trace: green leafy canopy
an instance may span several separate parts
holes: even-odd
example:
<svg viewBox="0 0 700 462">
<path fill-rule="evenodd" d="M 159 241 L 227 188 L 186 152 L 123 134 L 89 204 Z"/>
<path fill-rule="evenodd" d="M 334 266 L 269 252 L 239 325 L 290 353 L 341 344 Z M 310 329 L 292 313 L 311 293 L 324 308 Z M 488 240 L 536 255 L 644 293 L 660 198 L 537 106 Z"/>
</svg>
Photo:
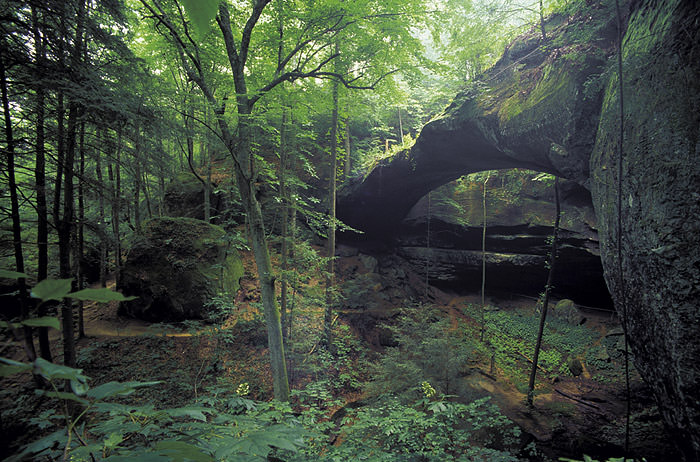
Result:
<svg viewBox="0 0 700 462">
<path fill-rule="evenodd" d="M 211 22 L 217 14 L 219 0 L 182 0 L 183 4 L 188 16 L 191 20 L 198 38 L 202 40 L 209 30 Z"/>
</svg>

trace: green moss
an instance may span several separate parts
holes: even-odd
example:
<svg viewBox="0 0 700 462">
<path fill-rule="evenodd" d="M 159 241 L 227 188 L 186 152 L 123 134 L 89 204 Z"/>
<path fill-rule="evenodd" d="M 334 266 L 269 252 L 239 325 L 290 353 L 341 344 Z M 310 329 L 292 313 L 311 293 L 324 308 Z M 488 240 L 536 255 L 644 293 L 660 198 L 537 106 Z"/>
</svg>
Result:
<svg viewBox="0 0 700 462">
<path fill-rule="evenodd" d="M 158 306 L 167 306 L 172 313 L 144 314 L 146 318 L 168 317 L 178 320 L 190 317 L 200 317 L 207 303 L 220 292 L 235 293 L 239 288 L 239 280 L 244 271 L 238 252 L 229 244 L 226 231 L 219 226 L 195 219 L 182 217 L 162 217 L 147 221 L 144 225 L 143 232 L 134 243 L 127 258 L 123 282 L 125 290 L 135 295 L 150 294 L 132 302 L 128 310 L 138 316 L 140 311 L 159 310 Z M 148 305 L 152 300 L 157 306 L 153 307 Z"/>
<path fill-rule="evenodd" d="M 541 118 L 549 119 L 566 110 L 562 104 L 569 100 L 576 90 L 576 81 L 569 68 L 558 62 L 556 66 L 552 64 L 546 65 L 542 71 L 542 76 L 532 91 L 522 90 L 504 101 L 499 111 L 499 118 L 502 124 L 507 125 L 515 124 L 530 127 L 534 124 L 541 123 Z"/>
<path fill-rule="evenodd" d="M 223 286 L 229 288 L 230 292 L 234 293 L 238 291 L 240 287 L 240 279 L 245 273 L 243 265 L 238 252 L 234 249 L 228 249 L 229 254 L 226 260 L 225 269 L 222 279 Z"/>
</svg>

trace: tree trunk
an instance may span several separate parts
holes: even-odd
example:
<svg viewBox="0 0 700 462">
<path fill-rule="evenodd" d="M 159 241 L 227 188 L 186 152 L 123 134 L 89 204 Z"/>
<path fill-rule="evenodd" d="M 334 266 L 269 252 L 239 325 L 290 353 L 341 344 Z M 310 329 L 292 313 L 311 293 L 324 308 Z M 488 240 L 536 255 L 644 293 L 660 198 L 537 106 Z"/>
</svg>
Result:
<svg viewBox="0 0 700 462">
<path fill-rule="evenodd" d="M 85 285 L 84 264 L 84 223 L 85 215 L 84 192 L 85 164 L 84 146 L 85 130 L 85 123 L 82 121 L 80 131 L 80 143 L 79 147 L 80 159 L 79 171 L 80 175 L 78 183 L 78 229 L 75 249 L 74 268 L 74 272 L 78 290 L 83 289 Z M 80 299 L 77 303 L 78 311 L 78 338 L 85 338 L 84 315 L 84 302 Z"/>
<path fill-rule="evenodd" d="M 338 124 L 339 100 L 339 90 L 337 81 L 333 81 L 332 94 L 333 103 L 332 116 L 330 135 L 330 161 L 329 184 L 329 194 L 328 198 L 329 212 L 328 244 L 327 253 L 328 263 L 326 281 L 326 304 L 324 318 L 324 334 L 323 343 L 330 352 L 332 341 L 332 314 L 334 306 L 334 277 L 336 218 L 336 181 L 337 159 L 337 148 L 338 142 L 337 138 Z M 338 46 L 336 42 L 336 53 L 338 53 Z"/>
<path fill-rule="evenodd" d="M 349 179 L 351 171 L 351 139 L 350 141 L 351 134 L 350 130 L 349 115 L 345 120 L 345 136 L 344 141 L 345 153 L 344 174 L 344 178 L 346 181 Z"/>
<path fill-rule="evenodd" d="M 100 149 L 94 149 L 98 199 L 98 227 L 100 231 L 100 241 L 99 245 L 100 261 L 99 275 L 101 287 L 106 287 L 107 271 L 107 249 L 105 219 L 105 209 L 104 192 L 105 186 L 103 180 L 102 164 L 101 161 L 102 153 Z M 107 141 L 104 135 L 104 130 L 98 129 L 97 137 L 99 142 L 107 144 Z"/>
<path fill-rule="evenodd" d="M 205 184 L 204 185 L 204 219 L 207 223 L 211 223 L 211 182 L 212 174 L 211 155 L 211 151 L 209 148 L 205 148 L 206 158 L 206 171 L 207 171 Z"/>
<path fill-rule="evenodd" d="M 73 168 L 77 146 L 77 124 L 82 111 L 77 102 L 72 101 L 69 105 L 65 159 L 64 188 L 63 195 L 63 213 L 58 228 L 59 252 L 59 273 L 61 278 L 71 278 L 71 237 L 74 231 L 75 217 L 73 176 L 74 176 Z M 61 305 L 64 351 L 64 365 L 74 367 L 76 363 L 75 343 L 73 321 L 73 307 L 71 301 L 64 301 Z M 71 66 L 75 71 L 80 66 L 81 60 L 83 37 L 83 25 L 85 9 L 85 1 L 79 0 L 78 5 L 75 43 L 71 58 Z"/>
<path fill-rule="evenodd" d="M 294 338 L 293 333 L 293 325 L 295 304 L 296 300 L 297 280 L 297 274 L 296 269 L 294 270 L 292 283 L 291 281 L 292 293 L 286 322 L 287 344 L 291 345 Z M 291 214 L 289 225 L 289 237 L 293 245 L 290 246 L 289 253 L 289 258 L 293 265 L 295 265 L 295 250 L 296 228 L 297 212 L 295 200 L 296 200 L 293 194 L 290 198 Z M 292 377 L 293 377 L 294 372 L 292 363 L 290 366 Z"/>
<path fill-rule="evenodd" d="M 7 82 L 4 53 L 1 51 L 7 49 L 2 39 L 2 50 L 0 50 L 0 87 L 4 117 L 8 184 L 10 192 L 13 240 L 16 268 L 18 272 L 24 273 L 24 261 L 21 236 L 21 227 L 17 186 L 15 176 L 15 150 Z M 19 296 L 22 319 L 27 319 L 29 315 L 28 295 L 25 278 L 18 278 Z M 34 345 L 32 331 L 30 327 L 24 325 L 23 330 L 25 349 L 29 361 L 33 361 L 37 357 Z"/>
<path fill-rule="evenodd" d="M 280 306 L 281 320 L 283 338 L 286 339 L 288 334 L 286 330 L 287 321 L 288 273 L 289 235 L 288 237 L 289 207 L 286 179 L 287 173 L 287 153 L 286 136 L 287 114 L 287 108 L 283 106 L 282 119 L 280 129 L 280 158 L 279 175 L 280 195 L 282 203 L 281 244 L 281 273 L 282 273 Z"/>
<path fill-rule="evenodd" d="M 246 222 L 256 264 L 261 290 L 261 296 L 267 329 L 274 394 L 275 398 L 281 401 L 289 401 L 289 388 L 280 315 L 276 300 L 275 283 L 260 204 L 256 197 L 256 191 L 252 152 L 252 135 L 250 125 L 250 110 L 247 105 L 245 85 L 238 82 L 236 86 L 237 92 L 239 116 L 238 137 L 235 141 L 223 115 L 219 113 L 217 119 L 229 152 L 233 159 L 237 182 L 242 204 L 246 213 Z"/>
<path fill-rule="evenodd" d="M 544 13 L 543 0 L 539 0 L 539 8 L 540 24 L 542 39 L 546 41 L 546 35 L 544 17 Z"/>
<path fill-rule="evenodd" d="M 136 137 L 136 141 L 135 145 L 136 149 L 134 161 L 134 184 L 133 188 L 134 200 L 134 224 L 136 233 L 140 233 L 141 229 L 140 198 L 140 193 L 142 185 L 141 176 L 141 138 L 140 127 L 137 126 L 135 135 Z"/>
<path fill-rule="evenodd" d="M 274 395 L 276 399 L 283 401 L 289 401 L 289 387 L 286 369 L 280 314 L 276 302 L 276 296 L 274 286 L 275 281 L 265 234 L 262 214 L 260 205 L 255 196 L 255 187 L 253 183 L 247 182 L 245 177 L 239 174 L 237 177 L 242 200 L 248 216 L 248 226 L 260 282 L 261 294 L 267 329 L 273 380 Z"/>
<path fill-rule="evenodd" d="M 120 126 L 117 130 L 117 139 L 115 149 L 115 158 L 113 172 L 111 163 L 109 174 L 112 181 L 112 189 L 113 193 L 112 202 L 112 223 L 115 242 L 115 247 L 114 251 L 115 257 L 115 278 L 117 287 L 120 287 L 121 275 L 121 266 L 122 268 L 121 255 L 120 228 L 121 200 L 121 180 L 120 171 L 122 130 Z"/>
<path fill-rule="evenodd" d="M 148 173 L 145 169 L 142 173 L 141 183 L 143 188 L 143 193 L 147 211 L 148 217 L 149 219 L 153 218 L 153 215 L 151 201 L 151 197 L 148 179 Z"/>
<path fill-rule="evenodd" d="M 37 282 L 47 279 L 48 271 L 48 212 L 46 196 L 45 145 L 45 91 L 39 75 L 35 75 L 36 86 L 35 90 L 36 106 L 36 112 L 35 127 L 36 131 L 35 148 L 35 172 L 37 223 L 37 251 L 38 255 Z M 45 65 L 45 41 L 41 35 L 37 8 L 32 5 L 32 13 L 33 31 L 35 46 L 35 61 L 38 69 L 43 69 Z M 48 334 L 49 327 L 39 327 L 38 332 L 40 352 L 42 358 L 48 361 L 53 361 Z M 39 304 L 38 317 L 46 316 L 48 312 L 46 304 Z"/>
<path fill-rule="evenodd" d="M 430 233 L 431 211 L 431 191 L 429 191 L 427 195 L 426 227 L 426 257 L 425 280 L 425 295 L 427 299 L 429 291 L 429 282 L 430 260 Z"/>
<path fill-rule="evenodd" d="M 158 183 L 159 187 L 158 213 L 158 215 L 162 217 L 165 213 L 164 209 L 165 189 L 165 179 L 166 175 L 172 177 L 172 175 L 167 175 L 165 167 L 165 162 L 159 162 L 159 179 Z M 165 150 L 161 141 L 161 151 L 165 154 Z"/>
<path fill-rule="evenodd" d="M 71 260 L 71 240 L 75 227 L 74 191 L 73 180 L 73 168 L 76 146 L 76 126 L 78 115 L 78 107 L 76 103 L 70 103 L 67 136 L 63 193 L 63 214 L 59 223 L 58 230 L 59 264 L 59 274 L 61 278 L 73 278 Z M 76 363 L 73 317 L 73 303 L 69 300 L 64 300 L 61 304 L 62 325 L 64 353 L 64 365 L 74 367 Z M 73 285 L 75 290 L 75 279 Z"/>
<path fill-rule="evenodd" d="M 489 176 L 488 174 L 483 184 L 483 192 L 482 209 L 483 213 L 482 228 L 482 270 L 481 293 L 481 322 L 480 341 L 484 341 L 486 327 L 485 312 L 486 314 L 485 293 L 486 269 L 486 252 L 485 248 L 486 244 L 487 216 L 486 200 L 487 186 Z"/>
<path fill-rule="evenodd" d="M 236 94 L 236 105 L 238 117 L 238 135 L 235 139 L 224 113 L 206 82 L 201 72 L 197 75 L 190 71 L 188 75 L 194 78 L 210 104 L 211 109 L 215 111 L 221 137 L 233 161 L 237 181 L 242 204 L 246 213 L 246 219 L 261 288 L 261 296 L 266 321 L 274 394 L 275 398 L 282 401 L 289 401 L 289 388 L 283 342 L 280 316 L 274 288 L 274 279 L 260 205 L 256 197 L 256 179 L 253 163 L 251 117 L 253 106 L 247 89 L 245 69 L 245 56 L 241 57 L 238 53 L 231 25 L 230 14 L 226 5 L 222 2 L 219 6 L 217 21 L 222 32 L 231 67 Z M 256 3 L 253 13 L 259 15 L 265 5 Z"/>
<path fill-rule="evenodd" d="M 544 297 L 539 327 L 533 358 L 528 387 L 527 400 L 528 406 L 533 407 L 533 402 L 535 380 L 544 328 L 545 326 L 550 294 L 555 268 L 558 241 L 560 218 L 560 204 L 558 182 L 558 177 L 555 177 L 555 218 L 554 231 L 550 253 L 548 278 L 545 287 Z"/>
<path fill-rule="evenodd" d="M 65 104 L 63 91 L 59 89 L 57 97 L 56 118 L 57 125 L 56 130 L 56 149 L 56 175 L 54 185 L 53 210 L 52 210 L 54 225 L 57 230 L 60 222 L 60 209 L 65 159 Z"/>
</svg>

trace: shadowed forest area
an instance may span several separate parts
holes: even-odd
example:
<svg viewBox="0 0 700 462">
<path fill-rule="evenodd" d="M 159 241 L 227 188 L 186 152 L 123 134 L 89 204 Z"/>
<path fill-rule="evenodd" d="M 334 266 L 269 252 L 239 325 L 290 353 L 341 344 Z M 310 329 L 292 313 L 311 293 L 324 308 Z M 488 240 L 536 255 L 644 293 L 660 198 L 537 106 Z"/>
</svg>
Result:
<svg viewBox="0 0 700 462">
<path fill-rule="evenodd" d="M 700 314 L 700 163 L 700 6 L 679 0 L 69 0 L 0 1 L 0 88 L 2 120 L 0 191 L 0 459 L 8 461 L 560 461 L 700 461 Z"/>
</svg>

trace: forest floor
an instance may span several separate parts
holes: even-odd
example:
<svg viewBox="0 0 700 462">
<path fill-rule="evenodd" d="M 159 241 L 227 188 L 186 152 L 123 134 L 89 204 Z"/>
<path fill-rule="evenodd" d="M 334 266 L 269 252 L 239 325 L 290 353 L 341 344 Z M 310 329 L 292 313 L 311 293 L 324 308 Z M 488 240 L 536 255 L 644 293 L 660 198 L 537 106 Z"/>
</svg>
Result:
<svg viewBox="0 0 700 462">
<path fill-rule="evenodd" d="M 143 389 L 132 398 L 137 403 L 151 403 L 157 406 L 180 406 L 210 390 L 247 384 L 253 399 L 267 400 L 272 395 L 264 324 L 255 314 L 258 291 L 254 277 L 244 278 L 236 301 L 237 313 L 220 326 L 191 322 L 176 325 L 154 324 L 118 316 L 116 302 L 108 304 L 86 304 L 84 310 L 86 337 L 77 341 L 78 367 L 83 369 L 94 385 L 111 381 L 161 381 L 161 385 Z M 599 454 L 617 455 L 624 436 L 625 405 L 624 384 L 619 365 L 610 358 L 587 359 L 579 353 L 581 372 L 573 376 L 562 369 L 555 371 L 543 368 L 539 373 L 534 408 L 527 408 L 525 383 L 532 360 L 520 350 L 518 332 L 523 322 L 532 323 L 535 301 L 521 296 L 487 299 L 493 326 L 487 332 L 493 355 L 477 355 L 462 378 L 464 386 L 472 391 L 470 399 L 489 396 L 505 415 L 538 442 L 541 452 L 556 460 L 557 456 L 575 454 L 584 446 Z M 2 404 L 3 448 L 15 447 L 27 438 L 21 417 L 38 415 L 49 403 L 34 396 L 31 377 L 3 379 Z M 653 454 L 669 450 L 661 443 L 664 433 L 648 392 L 638 375 L 632 371 L 634 442 L 636 451 L 653 461 Z M 431 295 L 435 307 L 450 318 L 455 329 L 462 328 L 478 337 L 480 298 L 476 295 L 449 294 L 435 289 Z M 586 312 L 585 326 L 597 340 L 586 347 L 587 351 L 614 337 L 620 326 L 609 312 Z M 292 388 L 300 389 L 317 378 L 322 371 L 310 372 L 303 367 L 303 353 L 316 348 L 307 344 L 296 354 L 289 355 Z M 344 404 L 364 399 L 360 386 L 336 390 L 336 405 L 328 409 L 329 416 Z M 376 356 L 385 348 L 360 336 L 351 324 L 341 317 L 339 321 Z M 299 322 L 310 322 L 312 331 L 319 328 L 320 307 L 315 312 L 300 313 Z M 53 332 L 52 347 L 55 359 L 62 356 L 59 332 Z M 4 353 L 6 357 L 23 360 L 19 346 Z M 247 274 L 251 274 L 251 261 L 246 261 Z M 601 370 L 601 364 L 609 364 L 611 370 Z M 500 328 L 510 332 L 499 332 L 498 321 L 505 322 Z"/>
</svg>

